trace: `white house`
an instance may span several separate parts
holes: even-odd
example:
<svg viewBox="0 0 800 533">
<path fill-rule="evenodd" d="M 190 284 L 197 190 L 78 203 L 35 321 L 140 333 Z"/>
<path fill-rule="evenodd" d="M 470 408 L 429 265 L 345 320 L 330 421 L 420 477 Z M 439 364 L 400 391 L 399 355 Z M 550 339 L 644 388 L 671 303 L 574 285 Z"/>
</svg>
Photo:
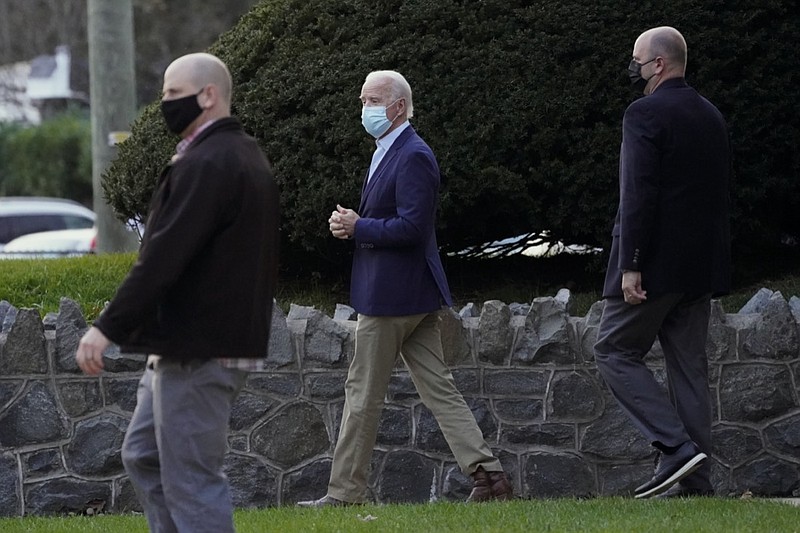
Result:
<svg viewBox="0 0 800 533">
<path fill-rule="evenodd" d="M 15 122 L 35 125 L 40 123 L 48 107 L 54 104 L 75 100 L 86 102 L 83 95 L 72 90 L 70 85 L 71 57 L 69 46 L 57 46 L 54 55 L 41 55 L 28 62 L 22 62 L 0 67 L 0 122 Z"/>
</svg>

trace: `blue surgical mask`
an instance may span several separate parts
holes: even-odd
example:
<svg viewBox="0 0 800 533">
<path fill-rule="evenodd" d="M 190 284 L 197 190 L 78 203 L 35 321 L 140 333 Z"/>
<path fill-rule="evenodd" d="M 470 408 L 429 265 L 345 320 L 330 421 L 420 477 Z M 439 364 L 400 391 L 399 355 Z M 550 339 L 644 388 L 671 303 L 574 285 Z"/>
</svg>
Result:
<svg viewBox="0 0 800 533">
<path fill-rule="evenodd" d="M 368 133 L 377 139 L 386 133 L 392 125 L 393 121 L 388 119 L 386 112 L 387 108 L 399 101 L 399 99 L 385 107 L 381 106 L 366 106 L 362 107 L 362 125 Z"/>
</svg>

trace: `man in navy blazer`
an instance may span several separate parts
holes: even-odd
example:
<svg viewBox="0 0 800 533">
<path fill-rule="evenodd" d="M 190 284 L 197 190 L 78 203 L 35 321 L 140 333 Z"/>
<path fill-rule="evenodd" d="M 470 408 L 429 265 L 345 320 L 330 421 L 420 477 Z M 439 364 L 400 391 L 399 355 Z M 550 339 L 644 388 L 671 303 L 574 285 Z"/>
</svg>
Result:
<svg viewBox="0 0 800 533">
<path fill-rule="evenodd" d="M 363 126 L 376 140 L 376 149 L 364 184 L 358 212 L 338 206 L 328 221 L 334 237 L 352 240 L 355 245 L 351 285 L 351 304 L 358 313 L 354 353 L 345 386 L 345 401 L 340 431 L 334 454 L 327 494 L 321 499 L 297 503 L 306 507 L 321 507 L 363 502 L 370 462 L 389 381 L 398 356 L 403 360 L 425 405 L 432 411 L 462 471 L 472 476 L 475 484 L 468 501 L 480 501 L 511 498 L 513 490 L 500 464 L 485 441 L 472 413 L 457 388 L 443 357 L 438 313 L 443 305 L 453 305 L 434 234 L 440 177 L 434 153 L 407 122 L 413 113 L 411 88 L 403 76 L 393 71 L 376 71 L 368 75 L 361 92 Z"/>
<path fill-rule="evenodd" d="M 711 410 L 706 349 L 711 297 L 730 291 L 729 181 L 730 149 L 726 123 L 717 108 L 686 84 L 684 77 L 687 53 L 685 39 L 672 27 L 657 27 L 644 32 L 636 41 L 628 71 L 632 82 L 647 95 L 633 102 L 625 112 L 620 160 L 620 201 L 613 232 L 612 248 L 603 294 L 606 300 L 594 352 L 598 368 L 621 407 L 661 455 L 653 478 L 634 490 L 636 498 L 705 495 L 713 494 L 708 457 L 711 451 Z M 643 361 L 657 337 L 664 352 L 668 393 L 663 390 Z"/>
</svg>

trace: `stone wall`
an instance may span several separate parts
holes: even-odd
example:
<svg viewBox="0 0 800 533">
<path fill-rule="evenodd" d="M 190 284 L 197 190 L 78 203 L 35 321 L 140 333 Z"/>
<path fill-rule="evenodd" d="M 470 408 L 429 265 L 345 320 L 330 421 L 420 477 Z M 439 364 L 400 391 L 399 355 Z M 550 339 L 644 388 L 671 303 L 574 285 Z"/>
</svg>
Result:
<svg viewBox="0 0 800 533">
<path fill-rule="evenodd" d="M 584 317 L 570 316 L 570 294 L 564 289 L 555 298 L 537 298 L 529 305 L 491 301 L 442 314 L 443 341 L 457 382 L 486 437 L 512 477 L 517 493 L 526 498 L 626 495 L 652 475 L 654 453 L 609 396 L 593 362 L 592 348 L 603 303 L 598 301 Z M 123 512 L 139 508 L 118 453 L 133 409 L 144 356 L 108 351 L 105 371 L 99 379 L 82 375 L 74 362 L 74 350 L 87 325 L 76 304 L 64 298 L 59 312 L 41 318 L 37 311 L 0 304 L 0 516 L 106 511 Z M 312 308 L 293 306 L 286 317 L 276 307 L 267 372 L 252 374 L 232 413 L 226 466 L 237 506 L 273 506 L 323 495 L 342 410 L 344 384 L 355 328 L 351 309 L 340 305 L 332 319 Z M 713 479 L 719 494 L 796 495 L 800 489 L 800 299 L 763 289 L 737 314 L 727 314 L 714 302 L 708 345 L 715 414 Z M 372 465 L 370 495 L 379 502 L 422 501 L 465 498 L 471 484 L 459 471 L 429 410 L 421 404 L 408 374 L 399 364 L 391 380 Z M 664 372 L 657 344 L 647 359 L 663 384 Z"/>
</svg>

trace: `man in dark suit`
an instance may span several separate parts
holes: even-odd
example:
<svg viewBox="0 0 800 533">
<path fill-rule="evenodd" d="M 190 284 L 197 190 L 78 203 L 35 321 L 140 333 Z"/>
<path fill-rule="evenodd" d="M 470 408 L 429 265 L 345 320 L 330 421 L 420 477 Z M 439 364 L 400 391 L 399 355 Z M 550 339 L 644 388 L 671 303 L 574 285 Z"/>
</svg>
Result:
<svg viewBox="0 0 800 533">
<path fill-rule="evenodd" d="M 363 188 L 358 212 L 338 206 L 329 219 L 330 230 L 336 238 L 353 240 L 355 247 L 352 270 L 351 304 L 359 313 L 353 357 L 345 386 L 345 403 L 327 494 L 318 500 L 299 502 L 300 506 L 319 507 L 361 502 L 366 488 L 369 465 L 391 373 L 399 355 L 407 367 L 423 402 L 433 413 L 462 471 L 474 477 L 474 486 L 469 502 L 511 498 L 512 488 L 500 464 L 485 441 L 468 406 L 457 389 L 443 357 L 438 312 L 443 304 L 452 305 L 449 289 L 438 252 L 435 224 L 440 177 L 434 153 L 407 122 L 413 114 L 411 89 L 404 77 L 393 71 L 376 71 L 368 75 L 361 92 L 363 126 L 376 140 L 376 148 Z"/>
<path fill-rule="evenodd" d="M 151 532 L 233 532 L 233 507 L 223 467 L 231 407 L 250 370 L 263 369 L 270 328 L 272 304 L 278 273 L 278 192 L 269 163 L 255 140 L 246 134 L 238 120 L 230 116 L 231 77 L 224 63 L 212 55 L 202 53 L 183 56 L 171 63 L 164 75 L 162 110 L 167 127 L 182 138 L 170 163 L 161 176 L 149 213 L 139 257 L 108 306 L 81 340 L 76 355 L 77 363 L 86 374 L 98 375 L 103 367 L 102 353 L 112 340 L 128 351 L 150 354 L 137 393 L 137 404 L 122 447 L 122 461 L 144 509 Z"/>
<path fill-rule="evenodd" d="M 687 84 L 684 78 L 687 53 L 686 44 L 680 33 L 672 27 L 657 27 L 644 32 L 635 42 L 629 72 L 632 82 L 647 95 L 633 102 L 625 112 L 620 160 L 620 201 L 613 232 L 613 241 L 603 294 L 606 299 L 595 348 L 597 366 L 616 399 L 635 425 L 661 454 L 653 479 L 635 489 L 635 497 L 713 495 L 708 457 L 711 451 L 711 411 L 706 350 L 711 297 L 729 291 L 730 265 L 729 199 L 730 148 L 726 124 L 719 110 Z M 665 357 L 668 393 L 664 392 L 643 360 L 658 337 Z"/>
</svg>

